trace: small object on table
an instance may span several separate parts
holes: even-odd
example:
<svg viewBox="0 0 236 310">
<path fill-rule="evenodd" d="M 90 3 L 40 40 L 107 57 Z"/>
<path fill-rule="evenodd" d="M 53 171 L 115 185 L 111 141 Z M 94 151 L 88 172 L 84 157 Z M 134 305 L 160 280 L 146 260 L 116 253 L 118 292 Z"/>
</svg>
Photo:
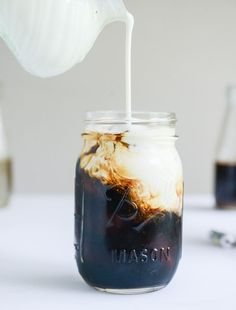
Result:
<svg viewBox="0 0 236 310">
<path fill-rule="evenodd" d="M 216 231 L 211 231 L 210 234 L 210 239 L 213 244 L 217 246 L 219 246 L 225 248 L 231 248 L 236 247 L 236 236 L 232 235 L 233 234 L 228 234 Z"/>
</svg>

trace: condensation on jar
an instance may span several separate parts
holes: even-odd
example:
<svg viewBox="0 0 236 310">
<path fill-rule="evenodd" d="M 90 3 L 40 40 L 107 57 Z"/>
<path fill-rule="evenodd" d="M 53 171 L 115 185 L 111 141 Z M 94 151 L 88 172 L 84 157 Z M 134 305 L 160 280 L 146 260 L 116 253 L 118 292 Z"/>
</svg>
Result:
<svg viewBox="0 0 236 310">
<path fill-rule="evenodd" d="M 153 291 L 164 287 L 170 282 L 177 268 L 182 249 L 182 223 L 183 181 L 182 164 L 175 145 L 177 139 L 175 131 L 176 118 L 174 113 L 134 113 L 132 120 L 126 121 L 124 113 L 108 112 L 92 112 L 87 115 L 86 126 L 83 135 L 84 145 L 76 167 L 75 190 L 75 239 L 76 259 L 80 274 L 89 285 L 101 290 L 117 293 L 135 293 Z"/>
</svg>

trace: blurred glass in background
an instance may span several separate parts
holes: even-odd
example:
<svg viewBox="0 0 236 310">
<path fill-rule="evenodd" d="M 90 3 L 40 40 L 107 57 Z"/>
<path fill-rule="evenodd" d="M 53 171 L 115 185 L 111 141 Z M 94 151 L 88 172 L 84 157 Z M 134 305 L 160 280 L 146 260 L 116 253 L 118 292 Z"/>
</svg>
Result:
<svg viewBox="0 0 236 310">
<path fill-rule="evenodd" d="M 236 208 L 236 85 L 232 86 L 229 86 L 227 90 L 227 106 L 223 124 L 221 132 L 217 153 L 215 168 L 215 192 L 216 204 L 218 208 Z"/>
<path fill-rule="evenodd" d="M 3 207 L 7 205 L 9 200 L 12 188 L 12 162 L 8 152 L 7 145 L 6 137 L 4 127 L 1 106 L 0 107 L 0 207 Z M 1 102 L 2 99 L 0 95 L 1 100 L 0 101 Z M 2 90 L 1 87 L 0 90 Z"/>
</svg>

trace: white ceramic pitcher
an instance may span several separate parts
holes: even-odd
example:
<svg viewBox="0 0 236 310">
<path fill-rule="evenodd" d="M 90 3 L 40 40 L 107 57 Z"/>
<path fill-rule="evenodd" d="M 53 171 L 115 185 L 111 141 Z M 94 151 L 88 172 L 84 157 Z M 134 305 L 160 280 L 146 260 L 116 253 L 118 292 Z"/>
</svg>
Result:
<svg viewBox="0 0 236 310">
<path fill-rule="evenodd" d="M 126 9 L 122 0 L 0 0 L 0 35 L 14 54 L 22 66 L 28 71 L 36 76 L 45 77 L 54 76 L 62 73 L 68 70 L 76 64 L 82 61 L 92 47 L 97 37 L 105 25 L 114 21 L 126 21 L 129 14 Z"/>
</svg>

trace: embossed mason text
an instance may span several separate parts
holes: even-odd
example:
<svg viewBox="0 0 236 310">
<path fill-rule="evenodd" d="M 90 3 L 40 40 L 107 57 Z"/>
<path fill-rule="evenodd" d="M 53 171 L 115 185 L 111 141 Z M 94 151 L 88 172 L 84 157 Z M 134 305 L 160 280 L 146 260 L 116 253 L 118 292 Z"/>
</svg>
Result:
<svg viewBox="0 0 236 310">
<path fill-rule="evenodd" d="M 127 264 L 134 263 L 141 263 L 154 262 L 152 263 L 159 262 L 168 262 L 170 259 L 170 251 L 171 251 L 170 247 L 166 247 L 166 248 L 163 247 L 158 249 L 157 248 L 151 249 L 140 249 L 142 250 L 133 249 L 129 250 L 125 249 L 113 249 L 111 252 L 111 256 L 113 264 L 114 263 L 124 264 L 129 263 Z"/>
</svg>

